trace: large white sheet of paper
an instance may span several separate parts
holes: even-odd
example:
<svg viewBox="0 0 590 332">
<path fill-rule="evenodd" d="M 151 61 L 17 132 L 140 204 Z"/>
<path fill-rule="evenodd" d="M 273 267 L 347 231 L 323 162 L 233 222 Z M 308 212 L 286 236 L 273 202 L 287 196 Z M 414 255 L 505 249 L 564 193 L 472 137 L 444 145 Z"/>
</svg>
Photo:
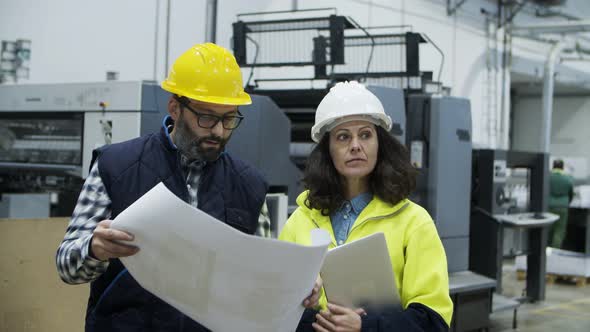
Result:
<svg viewBox="0 0 590 332">
<path fill-rule="evenodd" d="M 318 275 L 330 241 L 328 233 L 323 232 L 322 239 L 311 246 L 303 246 L 271 239 L 260 238 L 242 233 L 182 201 L 160 183 L 125 210 L 114 221 L 111 227 L 132 233 L 135 237 L 133 244 L 141 249 L 136 255 L 120 259 L 140 285 L 206 327 L 214 331 L 294 331 L 303 312 L 302 300 L 308 296 Z"/>
<path fill-rule="evenodd" d="M 363 307 L 368 304 L 372 306 L 387 305 L 401 306 L 400 298 L 396 285 L 386 241 L 383 233 L 376 233 L 353 242 L 334 248 L 328 252 L 321 269 L 321 275 L 326 296 L 329 302 L 353 308 Z"/>
</svg>

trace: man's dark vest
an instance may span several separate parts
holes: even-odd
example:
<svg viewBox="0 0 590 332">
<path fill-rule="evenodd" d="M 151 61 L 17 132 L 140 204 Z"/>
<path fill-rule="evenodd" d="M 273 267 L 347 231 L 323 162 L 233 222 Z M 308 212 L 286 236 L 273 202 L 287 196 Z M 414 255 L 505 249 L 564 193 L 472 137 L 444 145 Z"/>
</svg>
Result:
<svg viewBox="0 0 590 332">
<path fill-rule="evenodd" d="M 168 189 L 188 203 L 189 196 L 181 166 L 178 152 L 172 145 L 163 129 L 159 134 L 152 134 L 121 143 L 111 145 L 95 150 L 93 156 L 93 160 L 99 159 L 99 172 L 111 200 L 112 219 L 161 181 Z M 92 282 L 86 317 L 86 331 L 209 331 L 141 287 L 127 271 L 118 259 L 111 259 L 107 270 L 96 280 Z M 198 187 L 198 207 L 210 215 L 245 233 L 254 234 L 257 228 L 259 213 L 265 197 L 267 185 L 263 178 L 255 169 L 241 161 L 233 158 L 224 152 L 217 161 L 209 163 L 203 168 Z M 170 211 L 172 217 L 175 212 Z"/>
</svg>

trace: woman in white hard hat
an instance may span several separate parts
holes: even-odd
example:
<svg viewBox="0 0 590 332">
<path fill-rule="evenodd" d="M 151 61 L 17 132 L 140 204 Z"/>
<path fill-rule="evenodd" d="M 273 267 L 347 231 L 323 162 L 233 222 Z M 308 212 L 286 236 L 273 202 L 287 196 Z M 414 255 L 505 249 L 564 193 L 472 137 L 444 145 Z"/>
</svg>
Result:
<svg viewBox="0 0 590 332">
<path fill-rule="evenodd" d="M 286 223 L 279 238 L 286 241 L 303 244 L 311 244 L 310 231 L 317 228 L 326 229 L 334 239 L 331 248 L 380 232 L 384 233 L 403 310 L 390 307 L 364 308 L 348 308 L 327 302 L 323 292 L 320 301 L 320 311 L 306 311 L 297 330 L 304 331 L 445 331 L 449 329 L 453 307 L 449 294 L 447 264 L 444 250 L 432 219 L 424 209 L 407 198 L 415 186 L 416 171 L 410 163 L 407 149 L 389 133 L 392 125 L 390 117 L 386 115 L 380 100 L 358 82 L 346 82 L 335 85 L 319 104 L 312 132 L 312 139 L 318 143 L 310 155 L 304 176 L 304 181 L 307 190 L 297 198 L 298 207 Z M 349 264 L 354 269 L 354 261 Z"/>
</svg>

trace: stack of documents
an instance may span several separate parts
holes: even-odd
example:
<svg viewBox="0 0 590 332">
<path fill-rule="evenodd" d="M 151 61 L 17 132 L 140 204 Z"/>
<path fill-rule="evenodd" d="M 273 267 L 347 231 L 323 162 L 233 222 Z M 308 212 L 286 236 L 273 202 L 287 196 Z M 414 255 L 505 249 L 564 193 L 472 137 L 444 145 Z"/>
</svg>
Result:
<svg viewBox="0 0 590 332">
<path fill-rule="evenodd" d="M 214 331 L 294 331 L 303 312 L 302 302 L 309 294 L 319 273 L 330 239 L 327 233 L 316 235 L 316 245 L 302 246 L 276 240 L 251 236 L 240 232 L 182 201 L 160 183 L 119 215 L 112 224 L 113 228 L 129 232 L 135 236 L 133 244 L 140 248 L 138 254 L 120 259 L 140 285 L 204 326 Z"/>
<path fill-rule="evenodd" d="M 201 324 L 214 331 L 295 331 L 304 309 L 301 303 L 308 296 L 321 269 L 325 292 L 330 302 L 351 307 L 359 307 L 368 304 L 390 304 L 400 303 L 384 236 L 378 233 L 327 252 L 330 241 L 329 233 L 319 229 L 312 231 L 312 246 L 306 246 L 244 234 L 181 200 L 160 183 L 116 217 L 111 227 L 134 234 L 134 240 L 131 244 L 139 247 L 140 251 L 132 256 L 120 258 L 124 265 L 141 286 Z"/>
</svg>

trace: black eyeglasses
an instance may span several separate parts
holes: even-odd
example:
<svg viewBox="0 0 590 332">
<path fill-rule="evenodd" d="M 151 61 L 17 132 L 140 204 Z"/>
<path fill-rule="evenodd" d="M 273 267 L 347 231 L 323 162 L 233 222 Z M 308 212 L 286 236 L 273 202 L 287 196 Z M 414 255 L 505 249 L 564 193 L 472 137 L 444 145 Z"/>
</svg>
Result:
<svg viewBox="0 0 590 332">
<path fill-rule="evenodd" d="M 224 129 L 231 130 L 236 129 L 240 124 L 243 119 L 243 115 L 238 111 L 238 115 L 220 116 L 205 113 L 201 113 L 196 111 L 189 106 L 188 102 L 182 98 L 176 98 L 182 107 L 186 108 L 195 115 L 197 116 L 197 122 L 199 126 L 206 129 L 210 129 L 214 127 L 221 121 Z"/>
</svg>

